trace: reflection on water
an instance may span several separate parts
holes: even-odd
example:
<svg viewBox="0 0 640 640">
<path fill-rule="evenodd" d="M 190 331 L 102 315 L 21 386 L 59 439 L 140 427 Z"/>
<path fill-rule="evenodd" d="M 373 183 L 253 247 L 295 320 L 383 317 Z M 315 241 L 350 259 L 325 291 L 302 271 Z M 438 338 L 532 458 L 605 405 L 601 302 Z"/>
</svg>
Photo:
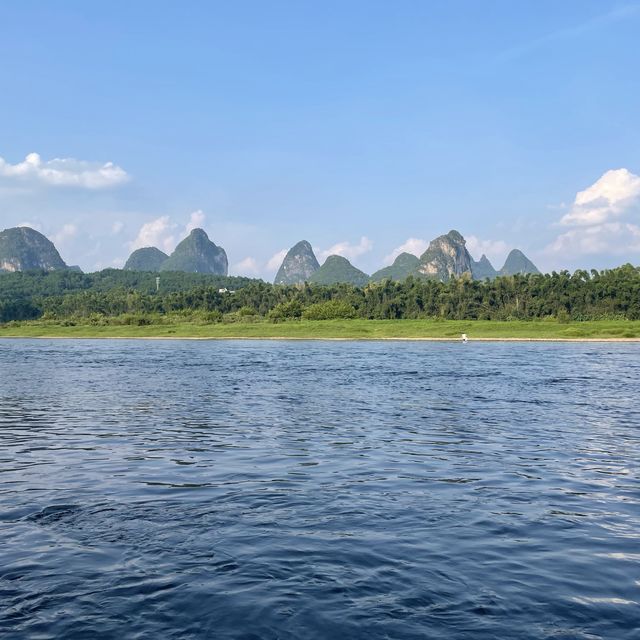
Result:
<svg viewBox="0 0 640 640">
<path fill-rule="evenodd" d="M 640 346 L 633 344 L 485 344 L 254 342 L 0 341 L 0 636 L 8 638 L 481 638 L 637 639 L 640 592 Z"/>
</svg>

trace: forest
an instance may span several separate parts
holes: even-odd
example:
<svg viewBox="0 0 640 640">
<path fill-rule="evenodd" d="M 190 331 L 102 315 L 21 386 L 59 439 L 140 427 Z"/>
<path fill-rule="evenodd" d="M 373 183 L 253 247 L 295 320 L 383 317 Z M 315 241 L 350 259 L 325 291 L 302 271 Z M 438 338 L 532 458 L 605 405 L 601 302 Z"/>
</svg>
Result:
<svg viewBox="0 0 640 640">
<path fill-rule="evenodd" d="M 89 275 L 68 271 L 0 274 L 0 323 L 39 319 L 82 324 L 106 324 L 115 323 L 150 324 L 168 317 L 196 318 L 203 322 L 226 322 L 254 320 L 277 322 L 301 319 L 408 319 L 437 318 L 453 320 L 527 320 L 550 318 L 569 321 L 617 319 L 640 320 L 640 267 L 624 265 L 614 269 L 508 276 L 482 281 L 463 276 L 446 282 L 410 277 L 402 282 L 387 280 L 358 287 L 345 284 L 325 285 L 272 285 L 255 279 L 174 272 L 163 273 L 156 291 L 156 274 L 129 272 L 111 269 Z"/>
</svg>

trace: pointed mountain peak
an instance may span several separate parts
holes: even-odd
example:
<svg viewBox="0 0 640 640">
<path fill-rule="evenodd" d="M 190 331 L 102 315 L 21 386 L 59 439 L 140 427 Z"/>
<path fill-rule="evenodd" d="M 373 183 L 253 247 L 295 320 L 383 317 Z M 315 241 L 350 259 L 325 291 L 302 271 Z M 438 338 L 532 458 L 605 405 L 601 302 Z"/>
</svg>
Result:
<svg viewBox="0 0 640 640">
<path fill-rule="evenodd" d="M 540 272 L 536 266 L 527 258 L 523 252 L 517 249 L 513 249 L 509 254 L 502 269 L 499 271 L 499 275 L 534 274 L 539 274 Z"/>
<path fill-rule="evenodd" d="M 421 275 L 445 281 L 452 277 L 461 275 L 466 272 L 471 272 L 472 259 L 465 246 L 466 242 L 463 236 L 457 230 L 451 230 L 445 235 L 440 236 L 432 241 L 427 249 L 421 256 L 418 271 Z"/>
<path fill-rule="evenodd" d="M 407 264 L 411 264 L 415 266 L 419 263 L 419 259 L 413 254 L 406 252 L 402 252 L 397 256 L 391 266 L 399 266 Z"/>
<path fill-rule="evenodd" d="M 290 250 L 291 252 L 295 252 L 308 251 L 314 253 L 311 244 L 306 240 L 301 240 L 294 245 Z"/>
<path fill-rule="evenodd" d="M 201 228 L 193 228 L 189 234 L 188 238 L 205 240 L 209 241 L 209 238 L 206 232 Z"/>
<path fill-rule="evenodd" d="M 320 267 L 311 245 L 307 240 L 301 240 L 292 247 L 287 253 L 274 279 L 274 284 L 288 284 L 286 285 L 301 284 L 310 280 L 310 278 Z"/>
<path fill-rule="evenodd" d="M 479 261 L 472 261 L 471 267 L 472 277 L 477 280 L 493 279 L 498 275 L 497 272 L 485 254 L 482 255 Z"/>
<path fill-rule="evenodd" d="M 226 254 L 223 248 L 216 245 L 209 238 L 204 229 L 196 228 L 191 231 L 189 235 L 178 244 L 172 254 L 160 267 L 160 271 L 180 271 L 196 273 L 209 273 L 221 275 L 227 275 L 228 269 L 228 262 Z"/>
<path fill-rule="evenodd" d="M 464 238 L 461 233 L 456 230 L 451 230 L 443 237 L 448 237 L 451 241 L 465 245 L 466 245 L 466 242 Z"/>
</svg>

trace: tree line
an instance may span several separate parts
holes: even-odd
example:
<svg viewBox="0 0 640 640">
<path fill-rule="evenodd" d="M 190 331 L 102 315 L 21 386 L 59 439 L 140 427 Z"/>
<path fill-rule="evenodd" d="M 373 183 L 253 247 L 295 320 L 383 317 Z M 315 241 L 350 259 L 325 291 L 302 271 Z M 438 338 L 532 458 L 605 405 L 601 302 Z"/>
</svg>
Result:
<svg viewBox="0 0 640 640">
<path fill-rule="evenodd" d="M 416 319 L 420 318 L 508 320 L 512 319 L 529 320 L 553 317 L 563 320 L 640 319 L 640 267 L 625 265 L 618 268 L 600 271 L 555 272 L 548 274 L 506 276 L 484 281 L 473 280 L 465 275 L 447 282 L 411 277 L 402 282 L 388 280 L 363 287 L 340 284 L 323 286 L 306 284 L 298 286 L 273 285 L 254 279 L 179 273 L 162 273 L 160 291 L 156 291 L 156 274 L 106 270 L 92 275 L 68 272 L 0 274 L 0 322 L 41 318 L 82 322 L 127 317 L 134 323 L 170 316 L 196 316 L 208 322 L 248 319 L 268 319 L 274 322 L 301 319 L 361 318 L 366 319 Z"/>
</svg>

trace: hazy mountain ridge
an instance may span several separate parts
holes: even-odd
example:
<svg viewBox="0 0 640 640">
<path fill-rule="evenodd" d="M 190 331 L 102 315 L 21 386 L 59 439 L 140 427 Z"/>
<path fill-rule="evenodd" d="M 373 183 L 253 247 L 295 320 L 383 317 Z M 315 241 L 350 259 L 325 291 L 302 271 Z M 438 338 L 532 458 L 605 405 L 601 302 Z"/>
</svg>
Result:
<svg viewBox="0 0 640 640">
<path fill-rule="evenodd" d="M 274 279 L 274 284 L 293 285 L 309 282 L 319 284 L 347 283 L 359 286 L 388 279 L 400 281 L 410 276 L 446 281 L 466 273 L 475 280 L 492 279 L 496 277 L 540 272 L 521 250 L 513 249 L 498 272 L 484 254 L 476 262 L 467 250 L 465 238 L 455 229 L 431 241 L 428 248 L 419 258 L 409 253 L 399 254 L 392 264 L 377 271 L 371 277 L 354 266 L 343 256 L 331 255 L 321 267 L 310 244 L 307 240 L 300 241 L 288 251 Z M 168 271 L 228 275 L 228 261 L 226 251 L 211 241 L 203 229 L 195 229 L 178 244 L 170 257 L 155 247 L 146 247 L 132 251 L 123 270 L 147 272 Z M 39 232 L 27 227 L 18 227 L 0 231 L 0 272 L 24 271 L 38 269 L 49 271 L 59 269 L 80 269 L 65 264 L 52 242 Z"/>
</svg>

